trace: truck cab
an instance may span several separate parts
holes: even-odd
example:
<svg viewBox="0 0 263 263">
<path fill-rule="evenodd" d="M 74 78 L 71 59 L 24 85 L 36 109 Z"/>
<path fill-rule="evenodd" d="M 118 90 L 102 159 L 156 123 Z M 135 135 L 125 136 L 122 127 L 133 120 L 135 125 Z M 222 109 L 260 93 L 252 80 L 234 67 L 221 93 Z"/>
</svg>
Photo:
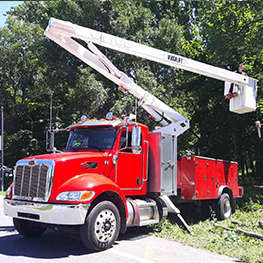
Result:
<svg viewBox="0 0 263 263">
<path fill-rule="evenodd" d="M 147 126 L 137 123 L 130 122 L 129 125 L 126 120 L 102 120 L 98 121 L 94 120 L 87 120 L 69 127 L 69 137 L 66 149 L 66 153 L 76 154 L 74 153 L 83 154 L 85 151 L 87 158 L 91 158 L 95 154 L 101 156 L 97 163 L 95 162 L 81 171 L 88 172 L 94 166 L 96 166 L 96 173 L 101 174 L 115 183 L 123 191 L 124 195 L 146 195 L 147 189 L 146 180 L 147 180 L 148 130 Z M 139 145 L 137 150 L 132 144 L 133 131 L 134 127 L 138 127 L 140 132 L 139 137 Z"/>
<path fill-rule="evenodd" d="M 47 154 L 29 157 L 18 161 L 15 168 L 14 177 L 14 182 L 8 190 L 4 203 L 6 215 L 13 217 L 15 227 L 24 236 L 36 236 L 43 233 L 46 228 L 55 228 L 75 226 L 83 228 L 90 213 L 100 204 L 106 204 L 105 209 L 99 211 L 97 216 L 107 212 L 113 213 L 112 219 L 106 219 L 101 224 L 100 235 L 104 230 L 104 234 L 94 237 L 94 242 L 87 241 L 94 233 L 94 229 L 82 238 L 89 248 L 100 250 L 107 248 L 114 242 L 120 231 L 124 232 L 128 226 L 143 225 L 159 222 L 164 215 L 162 204 L 147 197 L 148 161 L 148 126 L 126 120 L 90 120 L 86 119 L 68 127 L 69 136 L 65 152 Z M 102 236 L 105 240 L 103 243 L 97 240 Z M 144 197 L 138 201 L 138 196 Z M 140 208 L 143 213 L 140 218 Z M 80 232 L 87 233 L 87 229 Z"/>
</svg>

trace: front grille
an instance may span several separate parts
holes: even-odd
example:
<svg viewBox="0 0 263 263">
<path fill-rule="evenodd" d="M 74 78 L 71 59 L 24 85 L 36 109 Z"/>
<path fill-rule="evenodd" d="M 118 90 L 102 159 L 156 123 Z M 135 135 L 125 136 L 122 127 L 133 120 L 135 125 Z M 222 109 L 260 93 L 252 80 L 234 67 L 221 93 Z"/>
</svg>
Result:
<svg viewBox="0 0 263 263">
<path fill-rule="evenodd" d="M 27 161 L 19 161 L 16 167 L 14 181 L 14 198 L 17 199 L 39 201 L 47 201 L 49 196 L 52 184 L 53 170 L 53 166 L 50 162 L 52 161 L 47 160 L 48 163 L 45 163 L 44 160 L 39 160 L 33 165 L 29 165 Z"/>
</svg>

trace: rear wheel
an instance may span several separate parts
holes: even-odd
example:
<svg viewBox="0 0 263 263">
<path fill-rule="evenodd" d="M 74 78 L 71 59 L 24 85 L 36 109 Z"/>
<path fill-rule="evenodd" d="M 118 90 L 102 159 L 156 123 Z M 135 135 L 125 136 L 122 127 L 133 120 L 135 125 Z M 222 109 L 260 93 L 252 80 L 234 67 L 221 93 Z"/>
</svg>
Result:
<svg viewBox="0 0 263 263">
<path fill-rule="evenodd" d="M 227 193 L 223 193 L 219 199 L 217 205 L 216 214 L 218 219 L 221 220 L 227 219 L 231 217 L 232 213 L 231 201 L 230 197 Z"/>
<path fill-rule="evenodd" d="M 26 220 L 21 219 L 13 218 L 13 222 L 16 229 L 21 235 L 28 237 L 36 237 L 42 235 L 46 230 L 46 228 L 42 227 L 40 223 L 32 221 Z"/>
<path fill-rule="evenodd" d="M 116 206 L 112 202 L 108 201 L 102 201 L 95 206 L 91 211 L 87 217 L 85 224 L 81 226 L 80 231 L 80 235 L 84 245 L 91 249 L 96 251 L 100 251 L 105 250 L 111 247 L 118 237 L 120 229 L 120 215 L 118 210 Z"/>
</svg>

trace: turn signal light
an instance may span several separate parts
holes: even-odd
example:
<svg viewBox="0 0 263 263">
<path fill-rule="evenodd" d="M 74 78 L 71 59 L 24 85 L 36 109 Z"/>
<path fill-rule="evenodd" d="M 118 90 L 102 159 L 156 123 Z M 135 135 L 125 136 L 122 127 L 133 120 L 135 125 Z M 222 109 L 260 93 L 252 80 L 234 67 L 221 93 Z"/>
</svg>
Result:
<svg viewBox="0 0 263 263">
<path fill-rule="evenodd" d="M 82 192 L 80 199 L 82 201 L 89 200 L 93 197 L 94 193 L 95 192 L 89 191 L 84 191 L 86 192 Z"/>
</svg>

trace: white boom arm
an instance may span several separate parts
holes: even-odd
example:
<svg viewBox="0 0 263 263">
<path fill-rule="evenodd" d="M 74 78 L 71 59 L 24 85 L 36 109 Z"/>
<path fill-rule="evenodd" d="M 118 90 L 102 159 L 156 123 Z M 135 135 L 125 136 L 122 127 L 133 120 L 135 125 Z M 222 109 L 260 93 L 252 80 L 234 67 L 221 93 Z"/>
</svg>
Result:
<svg viewBox="0 0 263 263">
<path fill-rule="evenodd" d="M 131 41 L 108 34 L 97 31 L 57 19 L 51 18 L 48 26 L 45 31 L 45 35 L 93 68 L 118 85 L 122 91 L 129 92 L 140 99 L 139 103 L 145 110 L 164 126 L 157 131 L 173 134 L 178 136 L 189 128 L 189 121 L 182 116 L 177 112 L 149 93 L 134 83 L 127 75 L 120 71 L 95 47 L 93 43 L 119 51 L 137 56 L 175 67 L 180 68 L 217 79 L 234 83 L 238 85 L 249 85 L 250 81 L 249 77 L 189 59 Z M 73 38 L 84 40 L 88 45 L 89 50 L 78 43 Z M 164 117 L 172 122 L 170 125 L 163 119 Z"/>
</svg>

